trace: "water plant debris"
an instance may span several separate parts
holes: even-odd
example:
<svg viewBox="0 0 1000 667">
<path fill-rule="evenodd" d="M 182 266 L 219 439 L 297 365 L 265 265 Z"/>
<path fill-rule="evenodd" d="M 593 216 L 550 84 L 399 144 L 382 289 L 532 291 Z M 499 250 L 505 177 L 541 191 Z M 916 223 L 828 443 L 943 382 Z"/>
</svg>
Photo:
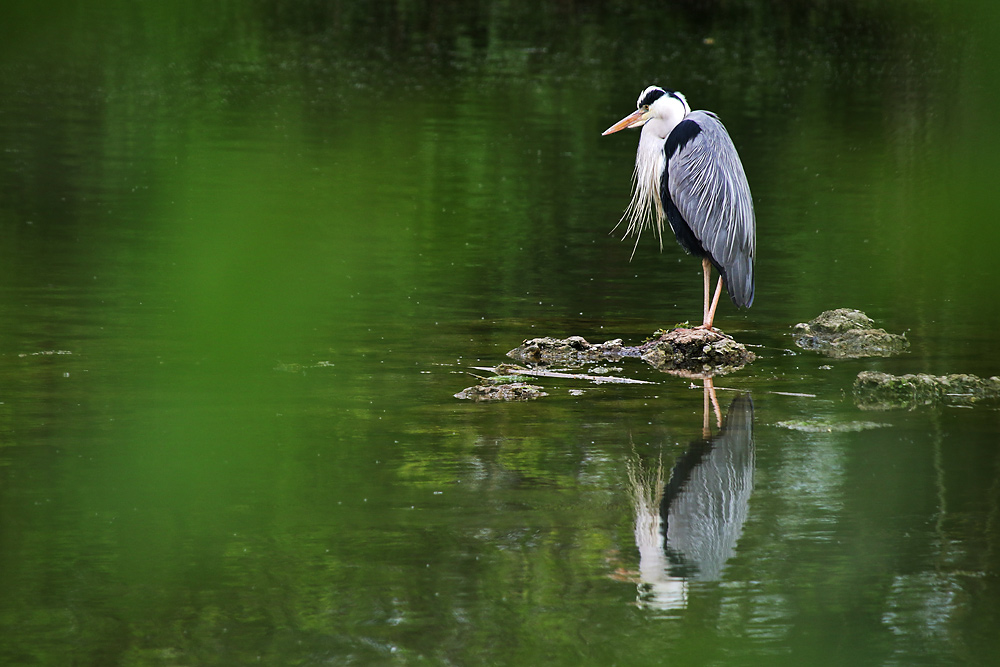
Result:
<svg viewBox="0 0 1000 667">
<path fill-rule="evenodd" d="M 597 375 L 578 373 L 569 373 L 561 371 L 542 369 L 528 368 L 512 364 L 502 364 L 494 368 L 486 367 L 471 367 L 476 370 L 491 371 L 503 375 L 510 373 L 527 376 L 582 380 L 598 384 L 656 384 L 649 381 L 610 375 Z"/>
</svg>

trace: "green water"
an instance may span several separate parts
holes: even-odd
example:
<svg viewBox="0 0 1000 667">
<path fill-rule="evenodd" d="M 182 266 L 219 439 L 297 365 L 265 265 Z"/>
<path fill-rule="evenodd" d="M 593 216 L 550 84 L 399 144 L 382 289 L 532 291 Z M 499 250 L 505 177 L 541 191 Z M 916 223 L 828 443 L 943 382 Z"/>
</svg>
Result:
<svg viewBox="0 0 1000 667">
<path fill-rule="evenodd" d="M 819 7 L 681 3 L 673 9 L 590 3 L 298 3 L 14 3 L 0 12 L 0 663 L 13 665 L 382 664 L 992 664 L 1000 647 L 1000 419 L 995 405 L 867 412 L 856 407 L 850 388 L 858 371 L 1000 374 L 996 95 L 993 5 L 855 1 Z M 609 234 L 627 203 L 637 132 L 600 137 L 653 81 L 685 92 L 693 107 L 718 111 L 740 150 L 755 199 L 758 224 L 757 297 L 749 312 L 723 302 L 715 323 L 755 349 L 757 362 L 716 382 L 724 429 L 708 409 L 712 439 L 705 444 L 702 387 L 629 359 L 613 372 L 656 384 L 596 385 L 574 380 L 539 380 L 550 395 L 532 403 L 472 404 L 452 397 L 528 336 L 548 335 L 640 341 L 658 328 L 701 317 L 701 266 L 672 243 L 632 246 Z M 644 518 L 631 478 L 679 477 L 693 459 L 690 489 L 728 479 L 732 515 L 725 528 L 697 522 L 676 503 L 667 524 L 694 532 L 652 547 L 636 537 Z M 906 332 L 912 350 L 893 359 L 831 360 L 794 348 L 791 327 L 831 307 L 859 307 L 889 331 Z M 821 419 L 831 431 L 800 431 L 780 425 Z"/>
</svg>

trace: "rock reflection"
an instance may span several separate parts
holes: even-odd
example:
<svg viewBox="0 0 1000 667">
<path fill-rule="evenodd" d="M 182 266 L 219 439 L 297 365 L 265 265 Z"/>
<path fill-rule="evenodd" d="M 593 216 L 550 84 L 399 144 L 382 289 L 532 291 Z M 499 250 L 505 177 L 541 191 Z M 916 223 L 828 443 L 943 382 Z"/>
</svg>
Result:
<svg viewBox="0 0 1000 667">
<path fill-rule="evenodd" d="M 658 610 L 673 610 L 686 608 L 690 581 L 718 581 L 727 562 L 733 555 L 747 517 L 749 499 L 753 488 L 754 458 L 753 427 L 753 403 L 750 395 L 742 394 L 733 399 L 723 422 L 712 380 L 706 378 L 704 389 L 705 403 L 702 439 L 694 441 L 675 464 L 665 484 L 661 461 L 652 469 L 646 470 L 636 461 L 629 463 L 628 470 L 635 513 L 635 537 L 640 556 L 638 577 L 639 605 Z M 718 433 L 711 435 L 710 412 L 714 413 Z"/>
</svg>

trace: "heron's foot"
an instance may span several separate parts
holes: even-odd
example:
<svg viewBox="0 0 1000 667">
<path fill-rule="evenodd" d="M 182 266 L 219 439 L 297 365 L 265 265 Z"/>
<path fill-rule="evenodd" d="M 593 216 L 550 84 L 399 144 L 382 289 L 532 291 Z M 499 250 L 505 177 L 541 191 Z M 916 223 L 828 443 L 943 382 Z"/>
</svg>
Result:
<svg viewBox="0 0 1000 667">
<path fill-rule="evenodd" d="M 721 332 L 721 331 L 713 326 L 709 323 L 705 323 L 692 327 L 694 329 L 703 329 L 708 331 Z"/>
</svg>

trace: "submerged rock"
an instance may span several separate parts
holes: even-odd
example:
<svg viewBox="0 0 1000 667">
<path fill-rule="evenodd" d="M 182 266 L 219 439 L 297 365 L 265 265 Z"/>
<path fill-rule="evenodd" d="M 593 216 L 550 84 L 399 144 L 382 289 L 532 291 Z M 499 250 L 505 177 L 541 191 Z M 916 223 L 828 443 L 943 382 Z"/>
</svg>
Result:
<svg viewBox="0 0 1000 667">
<path fill-rule="evenodd" d="M 891 334 L 880 328 L 875 328 L 874 321 L 860 310 L 842 308 L 823 312 L 811 322 L 796 324 L 795 344 L 800 348 L 817 351 L 833 358 L 886 357 L 901 353 L 910 346 L 904 335 Z"/>
<path fill-rule="evenodd" d="M 910 374 L 899 376 L 879 372 L 865 371 L 858 374 L 854 384 L 855 399 L 860 408 L 870 410 L 883 410 L 914 407 L 942 402 L 964 405 L 969 405 L 986 400 L 1000 400 L 1000 377 L 996 376 L 986 379 L 974 375 L 958 374 L 943 376 L 934 376 L 926 374 Z"/>
<path fill-rule="evenodd" d="M 867 421 L 836 422 L 819 419 L 809 419 L 807 420 L 793 420 L 776 422 L 776 426 L 790 430 L 813 433 L 854 432 L 869 430 L 891 426 L 890 424 Z"/>
<path fill-rule="evenodd" d="M 657 337 L 638 346 L 625 346 L 620 338 L 593 345 L 578 335 L 561 340 L 547 337 L 524 340 L 522 345 L 508 352 L 507 356 L 534 366 L 561 365 L 576 365 L 606 361 L 617 361 L 625 357 L 640 358 L 658 369 L 666 371 L 678 371 L 702 375 L 718 375 L 733 371 L 755 360 L 755 355 L 731 337 L 716 330 L 679 328 L 659 333 Z"/>
</svg>

